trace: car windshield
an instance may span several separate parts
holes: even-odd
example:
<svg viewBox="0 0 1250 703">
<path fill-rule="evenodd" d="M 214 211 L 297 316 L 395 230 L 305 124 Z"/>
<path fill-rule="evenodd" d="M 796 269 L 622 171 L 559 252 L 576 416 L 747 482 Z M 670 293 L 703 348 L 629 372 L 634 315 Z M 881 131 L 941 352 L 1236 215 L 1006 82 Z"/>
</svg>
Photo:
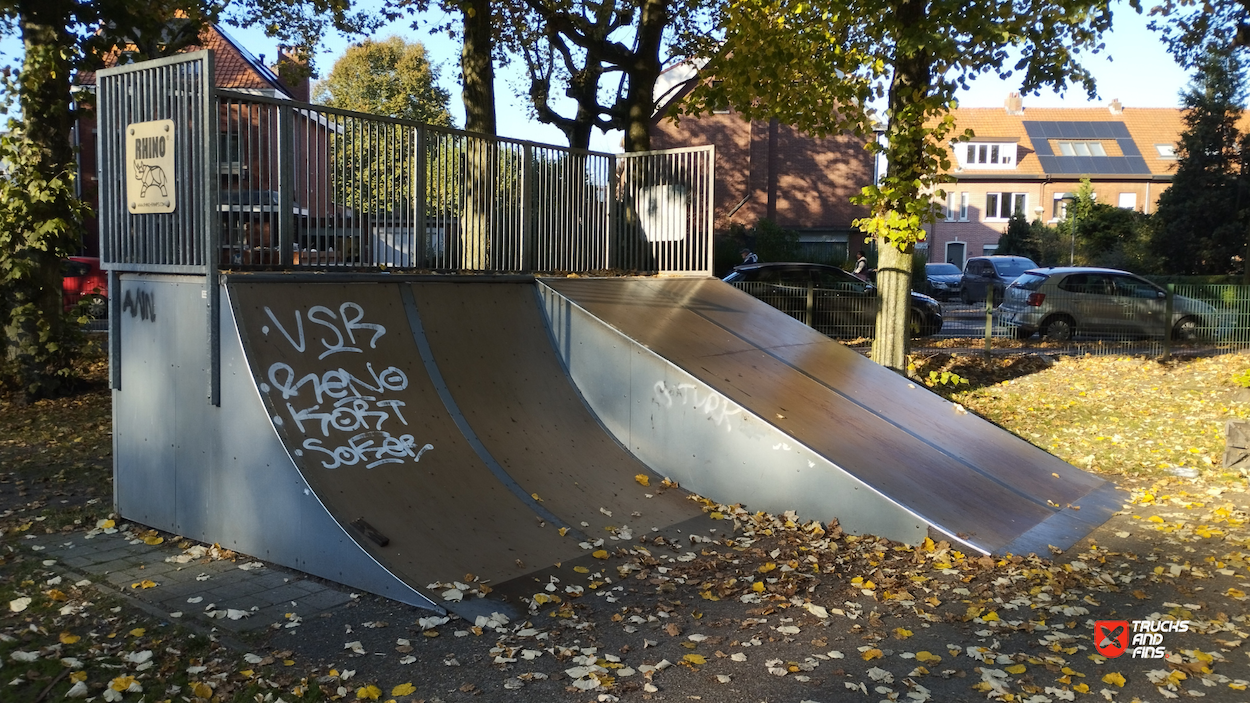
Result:
<svg viewBox="0 0 1250 703">
<path fill-rule="evenodd" d="M 925 265 L 926 274 L 930 276 L 941 275 L 952 275 L 957 276 L 961 274 L 960 268 L 950 263 L 932 263 Z"/>
<path fill-rule="evenodd" d="M 1030 260 L 1026 259 L 1012 259 L 1010 260 L 995 262 L 995 268 L 1003 278 L 1009 278 L 1016 277 L 1031 269 L 1037 268 L 1036 264 Z"/>
<path fill-rule="evenodd" d="M 1047 280 L 1048 276 L 1042 274 L 1032 273 L 1025 273 L 1018 277 L 1012 285 L 1015 287 L 1031 291 L 1035 291 L 1039 289 L 1043 282 Z"/>
</svg>

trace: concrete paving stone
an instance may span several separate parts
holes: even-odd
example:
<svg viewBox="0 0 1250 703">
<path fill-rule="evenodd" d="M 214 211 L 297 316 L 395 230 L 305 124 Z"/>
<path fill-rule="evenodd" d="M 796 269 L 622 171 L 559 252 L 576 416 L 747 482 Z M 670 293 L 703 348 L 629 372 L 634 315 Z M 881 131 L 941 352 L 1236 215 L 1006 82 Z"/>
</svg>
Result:
<svg viewBox="0 0 1250 703">
<path fill-rule="evenodd" d="M 248 606 L 256 604 L 256 597 L 265 590 L 247 582 L 239 582 L 219 586 L 206 592 L 205 598 L 218 603 L 246 599 L 253 601 Z"/>
<path fill-rule="evenodd" d="M 187 598 L 204 595 L 205 590 L 202 583 L 192 580 L 173 580 L 162 582 L 158 588 L 150 590 L 159 591 L 155 595 L 163 600 L 178 598 L 185 602 Z M 186 604 L 186 607 L 194 607 L 193 604 Z"/>
<path fill-rule="evenodd" d="M 348 594 L 330 589 L 326 589 L 319 592 L 310 594 L 297 600 L 297 612 L 303 617 L 340 606 L 351 600 Z"/>
</svg>

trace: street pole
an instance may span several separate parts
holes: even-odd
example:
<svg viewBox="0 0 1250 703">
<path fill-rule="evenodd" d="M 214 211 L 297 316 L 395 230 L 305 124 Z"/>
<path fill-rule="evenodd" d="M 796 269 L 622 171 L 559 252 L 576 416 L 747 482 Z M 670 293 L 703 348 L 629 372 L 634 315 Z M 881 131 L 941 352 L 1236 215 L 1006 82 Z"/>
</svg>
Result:
<svg viewBox="0 0 1250 703">
<path fill-rule="evenodd" d="M 1064 211 L 1071 223 L 1071 237 L 1070 260 L 1070 266 L 1074 266 L 1075 248 L 1076 218 L 1075 212 L 1069 207 Z M 1067 202 L 1071 205 L 1077 202 L 1076 196 L 1065 196 L 1058 199 Z"/>
</svg>

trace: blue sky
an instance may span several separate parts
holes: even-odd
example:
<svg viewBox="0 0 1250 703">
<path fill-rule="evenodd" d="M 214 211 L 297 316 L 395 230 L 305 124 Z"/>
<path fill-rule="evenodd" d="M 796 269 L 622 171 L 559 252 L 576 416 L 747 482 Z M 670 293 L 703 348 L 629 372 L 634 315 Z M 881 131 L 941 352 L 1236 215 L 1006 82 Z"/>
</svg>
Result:
<svg viewBox="0 0 1250 703">
<path fill-rule="evenodd" d="M 1178 95 L 1188 82 L 1188 76 L 1171 58 L 1156 35 L 1146 28 L 1147 18 L 1132 11 L 1124 2 L 1116 5 L 1112 32 L 1104 36 L 1106 49 L 1098 54 L 1087 56 L 1084 63 L 1094 74 L 1098 84 L 1099 99 L 1091 102 L 1079 87 L 1062 94 L 1049 91 L 1037 96 L 1025 96 L 1025 107 L 1072 107 L 1104 104 L 1117 97 L 1125 107 L 1176 107 L 1179 103 Z M 515 64 L 499 71 L 496 84 L 499 130 L 502 135 L 553 144 L 565 144 L 564 136 L 554 127 L 540 124 L 528 117 L 525 100 L 516 95 L 523 88 L 524 70 Z M 412 30 L 410 20 L 403 20 L 379 31 L 375 36 L 382 38 L 395 34 L 410 40 L 420 40 L 426 45 L 432 61 L 440 70 L 440 84 L 452 93 L 451 108 L 458 125 L 464 125 L 458 83 L 459 44 L 442 35 L 432 36 L 423 29 Z M 1000 107 L 1008 93 L 1019 88 L 1019 84 L 986 75 L 974 83 L 960 99 L 961 105 L 971 107 Z M 227 27 L 227 31 L 254 54 L 263 54 L 270 63 L 275 59 L 277 42 L 259 30 L 243 30 Z M 317 64 L 323 76 L 353 40 L 332 34 L 327 36 L 317 56 Z M 620 151 L 620 134 L 596 134 L 592 141 L 592 150 Z M 20 45 L 13 37 L 0 41 L 0 63 L 12 63 Z M 425 14 L 426 27 L 449 19 L 438 10 Z"/>
</svg>

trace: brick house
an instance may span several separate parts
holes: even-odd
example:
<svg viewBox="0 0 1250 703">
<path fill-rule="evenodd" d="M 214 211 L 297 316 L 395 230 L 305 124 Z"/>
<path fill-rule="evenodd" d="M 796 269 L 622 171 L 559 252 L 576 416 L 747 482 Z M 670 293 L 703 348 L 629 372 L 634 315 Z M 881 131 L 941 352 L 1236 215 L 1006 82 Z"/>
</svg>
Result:
<svg viewBox="0 0 1250 703">
<path fill-rule="evenodd" d="M 850 204 L 849 199 L 874 180 L 875 159 L 864 148 L 863 141 L 847 134 L 815 139 L 777 121 L 752 121 L 742 118 L 732 108 L 695 117 L 684 116 L 675 121 L 667 107 L 693 89 L 690 70 L 683 65 L 667 71 L 659 87 L 678 86 L 660 106 L 652 122 L 651 145 L 655 150 L 714 144 L 716 151 L 714 207 L 714 229 L 722 233 L 735 223 L 749 227 L 765 216 L 786 229 L 796 230 L 806 252 L 817 257 L 844 260 L 862 244 L 862 235 L 851 227 L 852 220 L 866 215 L 866 209 Z"/>
<path fill-rule="evenodd" d="M 1025 108 L 1019 93 L 1012 93 L 1001 108 L 959 108 L 954 111 L 957 132 L 972 128 L 976 136 L 970 141 L 952 143 L 952 182 L 944 184 L 943 218 L 928 227 L 928 239 L 921 245 L 928 249 L 929 260 L 953 263 L 961 267 L 968 257 L 993 253 L 1013 213 L 1021 212 L 1031 221 L 1056 222 L 1065 216 L 1067 202 L 1061 199 L 1076 192 L 1082 178 L 1090 178 L 1098 201 L 1151 214 L 1161 193 L 1170 185 L 1177 162 L 1175 147 L 1184 128 L 1181 108 L 1125 108 L 1116 99 L 1104 108 Z"/>
</svg>

